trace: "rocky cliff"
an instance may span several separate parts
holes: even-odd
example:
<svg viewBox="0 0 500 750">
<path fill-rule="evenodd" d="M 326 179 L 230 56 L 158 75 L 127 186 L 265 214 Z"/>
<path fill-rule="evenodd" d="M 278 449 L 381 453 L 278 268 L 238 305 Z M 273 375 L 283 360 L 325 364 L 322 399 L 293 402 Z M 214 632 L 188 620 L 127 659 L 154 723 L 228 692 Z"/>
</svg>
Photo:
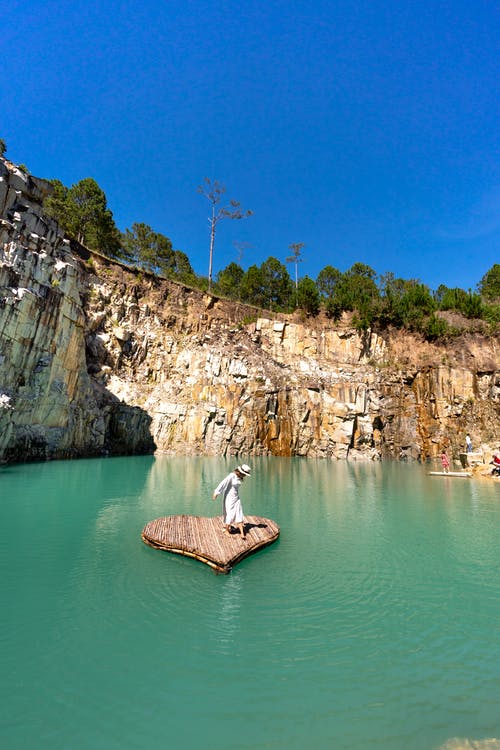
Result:
<svg viewBox="0 0 500 750">
<path fill-rule="evenodd" d="M 158 451 L 220 455 L 296 455 L 313 457 L 420 458 L 435 456 L 445 443 L 457 455 L 468 430 L 477 446 L 500 439 L 500 374 L 498 370 L 499 338 L 466 333 L 450 346 L 434 346 L 406 333 L 357 333 L 346 319 L 334 325 L 326 319 L 302 320 L 297 317 L 271 315 L 133 270 L 70 243 L 42 211 L 41 202 L 50 186 L 0 159 L 0 460 L 23 461 L 45 458 Z"/>
</svg>

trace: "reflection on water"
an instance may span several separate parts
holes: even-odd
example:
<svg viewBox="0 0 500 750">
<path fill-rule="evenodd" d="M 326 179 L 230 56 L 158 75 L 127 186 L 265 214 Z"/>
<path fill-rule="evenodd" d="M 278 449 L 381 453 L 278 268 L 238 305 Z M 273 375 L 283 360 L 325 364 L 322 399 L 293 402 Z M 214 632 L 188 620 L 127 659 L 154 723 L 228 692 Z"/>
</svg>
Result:
<svg viewBox="0 0 500 750">
<path fill-rule="evenodd" d="M 282 527 L 280 541 L 241 562 L 229 576 L 218 576 L 199 562 L 148 548 L 139 540 L 142 527 L 153 518 L 170 514 L 217 515 L 221 509 L 211 499 L 213 488 L 235 464 L 234 459 L 138 457 L 3 467 L 0 471 L 2 528 L 7 530 L 0 548 L 4 610 L 1 637 L 2 701 L 4 712 L 0 732 L 5 747 L 142 748 L 157 743 L 160 729 L 170 746 L 234 748 L 328 748 L 402 750 L 430 750 L 457 736 L 500 737 L 500 649 L 496 626 L 500 613 L 499 484 L 429 477 L 425 467 L 416 465 L 347 463 L 298 459 L 241 458 L 253 466 L 253 476 L 241 487 L 245 513 L 272 518 Z"/>
<path fill-rule="evenodd" d="M 239 634 L 241 623 L 243 588 L 243 581 L 241 577 L 237 576 L 229 576 L 221 585 L 219 594 L 218 617 L 218 626 L 215 633 L 214 642 L 216 651 L 222 654 L 229 655 L 233 655 L 237 649 L 237 641 Z"/>
</svg>

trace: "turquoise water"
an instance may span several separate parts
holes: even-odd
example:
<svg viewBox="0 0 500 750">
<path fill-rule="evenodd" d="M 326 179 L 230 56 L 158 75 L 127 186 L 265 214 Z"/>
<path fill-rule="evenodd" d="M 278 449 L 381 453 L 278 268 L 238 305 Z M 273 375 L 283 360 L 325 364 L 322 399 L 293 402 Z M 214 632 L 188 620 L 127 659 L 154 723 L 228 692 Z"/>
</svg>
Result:
<svg viewBox="0 0 500 750">
<path fill-rule="evenodd" d="M 214 458 L 130 457 L 5 467 L 0 468 L 2 546 L 1 691 L 0 745 L 11 750 L 70 750 L 171 748 L 268 749 L 431 750 L 452 737 L 500 737 L 500 484 L 429 476 L 420 465 L 362 464 L 294 459 L 251 459 L 255 474 L 241 489 L 245 512 L 275 519 L 281 526 L 280 541 L 241 562 L 229 576 L 216 575 L 200 562 L 148 548 L 140 539 L 141 528 L 151 519 L 170 514 L 216 515 L 219 505 L 210 501 L 211 491 L 234 463 Z"/>
</svg>

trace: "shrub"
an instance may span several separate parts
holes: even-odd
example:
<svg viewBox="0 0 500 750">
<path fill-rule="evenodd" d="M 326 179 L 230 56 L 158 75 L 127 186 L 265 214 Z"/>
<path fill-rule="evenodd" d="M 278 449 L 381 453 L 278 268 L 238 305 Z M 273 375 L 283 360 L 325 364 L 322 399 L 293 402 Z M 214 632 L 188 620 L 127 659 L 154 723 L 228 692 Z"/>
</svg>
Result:
<svg viewBox="0 0 500 750">
<path fill-rule="evenodd" d="M 449 327 L 446 321 L 432 314 L 428 319 L 425 325 L 424 330 L 424 334 L 427 339 L 431 341 L 436 339 L 441 338 L 446 335 L 449 331 Z"/>
</svg>

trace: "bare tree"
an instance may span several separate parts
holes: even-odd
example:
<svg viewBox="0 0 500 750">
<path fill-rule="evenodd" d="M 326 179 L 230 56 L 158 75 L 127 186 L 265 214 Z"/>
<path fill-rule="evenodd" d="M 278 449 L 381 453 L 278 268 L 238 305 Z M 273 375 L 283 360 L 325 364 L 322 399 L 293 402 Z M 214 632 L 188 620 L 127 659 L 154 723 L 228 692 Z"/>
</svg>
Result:
<svg viewBox="0 0 500 750">
<path fill-rule="evenodd" d="M 233 245 L 238 252 L 238 264 L 241 265 L 243 258 L 244 253 L 247 249 L 251 249 L 253 247 L 251 243 L 243 241 L 233 241 Z"/>
<path fill-rule="evenodd" d="M 304 247 L 304 243 L 293 243 L 289 245 L 289 249 L 293 251 L 293 255 L 286 258 L 286 263 L 295 263 L 295 286 L 297 291 L 298 285 L 298 263 L 303 261 L 300 257 L 302 248 Z"/>
<path fill-rule="evenodd" d="M 198 192 L 206 197 L 209 201 L 211 205 L 211 216 L 209 216 L 210 234 L 209 266 L 208 279 L 208 291 L 210 291 L 212 283 L 213 254 L 214 248 L 216 227 L 219 221 L 224 218 L 235 219 L 242 219 L 248 217 L 253 214 L 251 210 L 244 211 L 241 207 L 239 202 L 231 199 L 227 205 L 220 205 L 226 190 L 225 186 L 215 180 L 213 181 L 208 178 L 204 178 L 204 183 L 198 187 Z"/>
<path fill-rule="evenodd" d="M 297 305 L 298 289 L 298 263 L 303 261 L 300 257 L 302 248 L 304 247 L 304 243 L 291 243 L 288 248 L 293 251 L 293 255 L 286 258 L 286 263 L 295 263 L 295 291 L 296 303 Z"/>
</svg>

